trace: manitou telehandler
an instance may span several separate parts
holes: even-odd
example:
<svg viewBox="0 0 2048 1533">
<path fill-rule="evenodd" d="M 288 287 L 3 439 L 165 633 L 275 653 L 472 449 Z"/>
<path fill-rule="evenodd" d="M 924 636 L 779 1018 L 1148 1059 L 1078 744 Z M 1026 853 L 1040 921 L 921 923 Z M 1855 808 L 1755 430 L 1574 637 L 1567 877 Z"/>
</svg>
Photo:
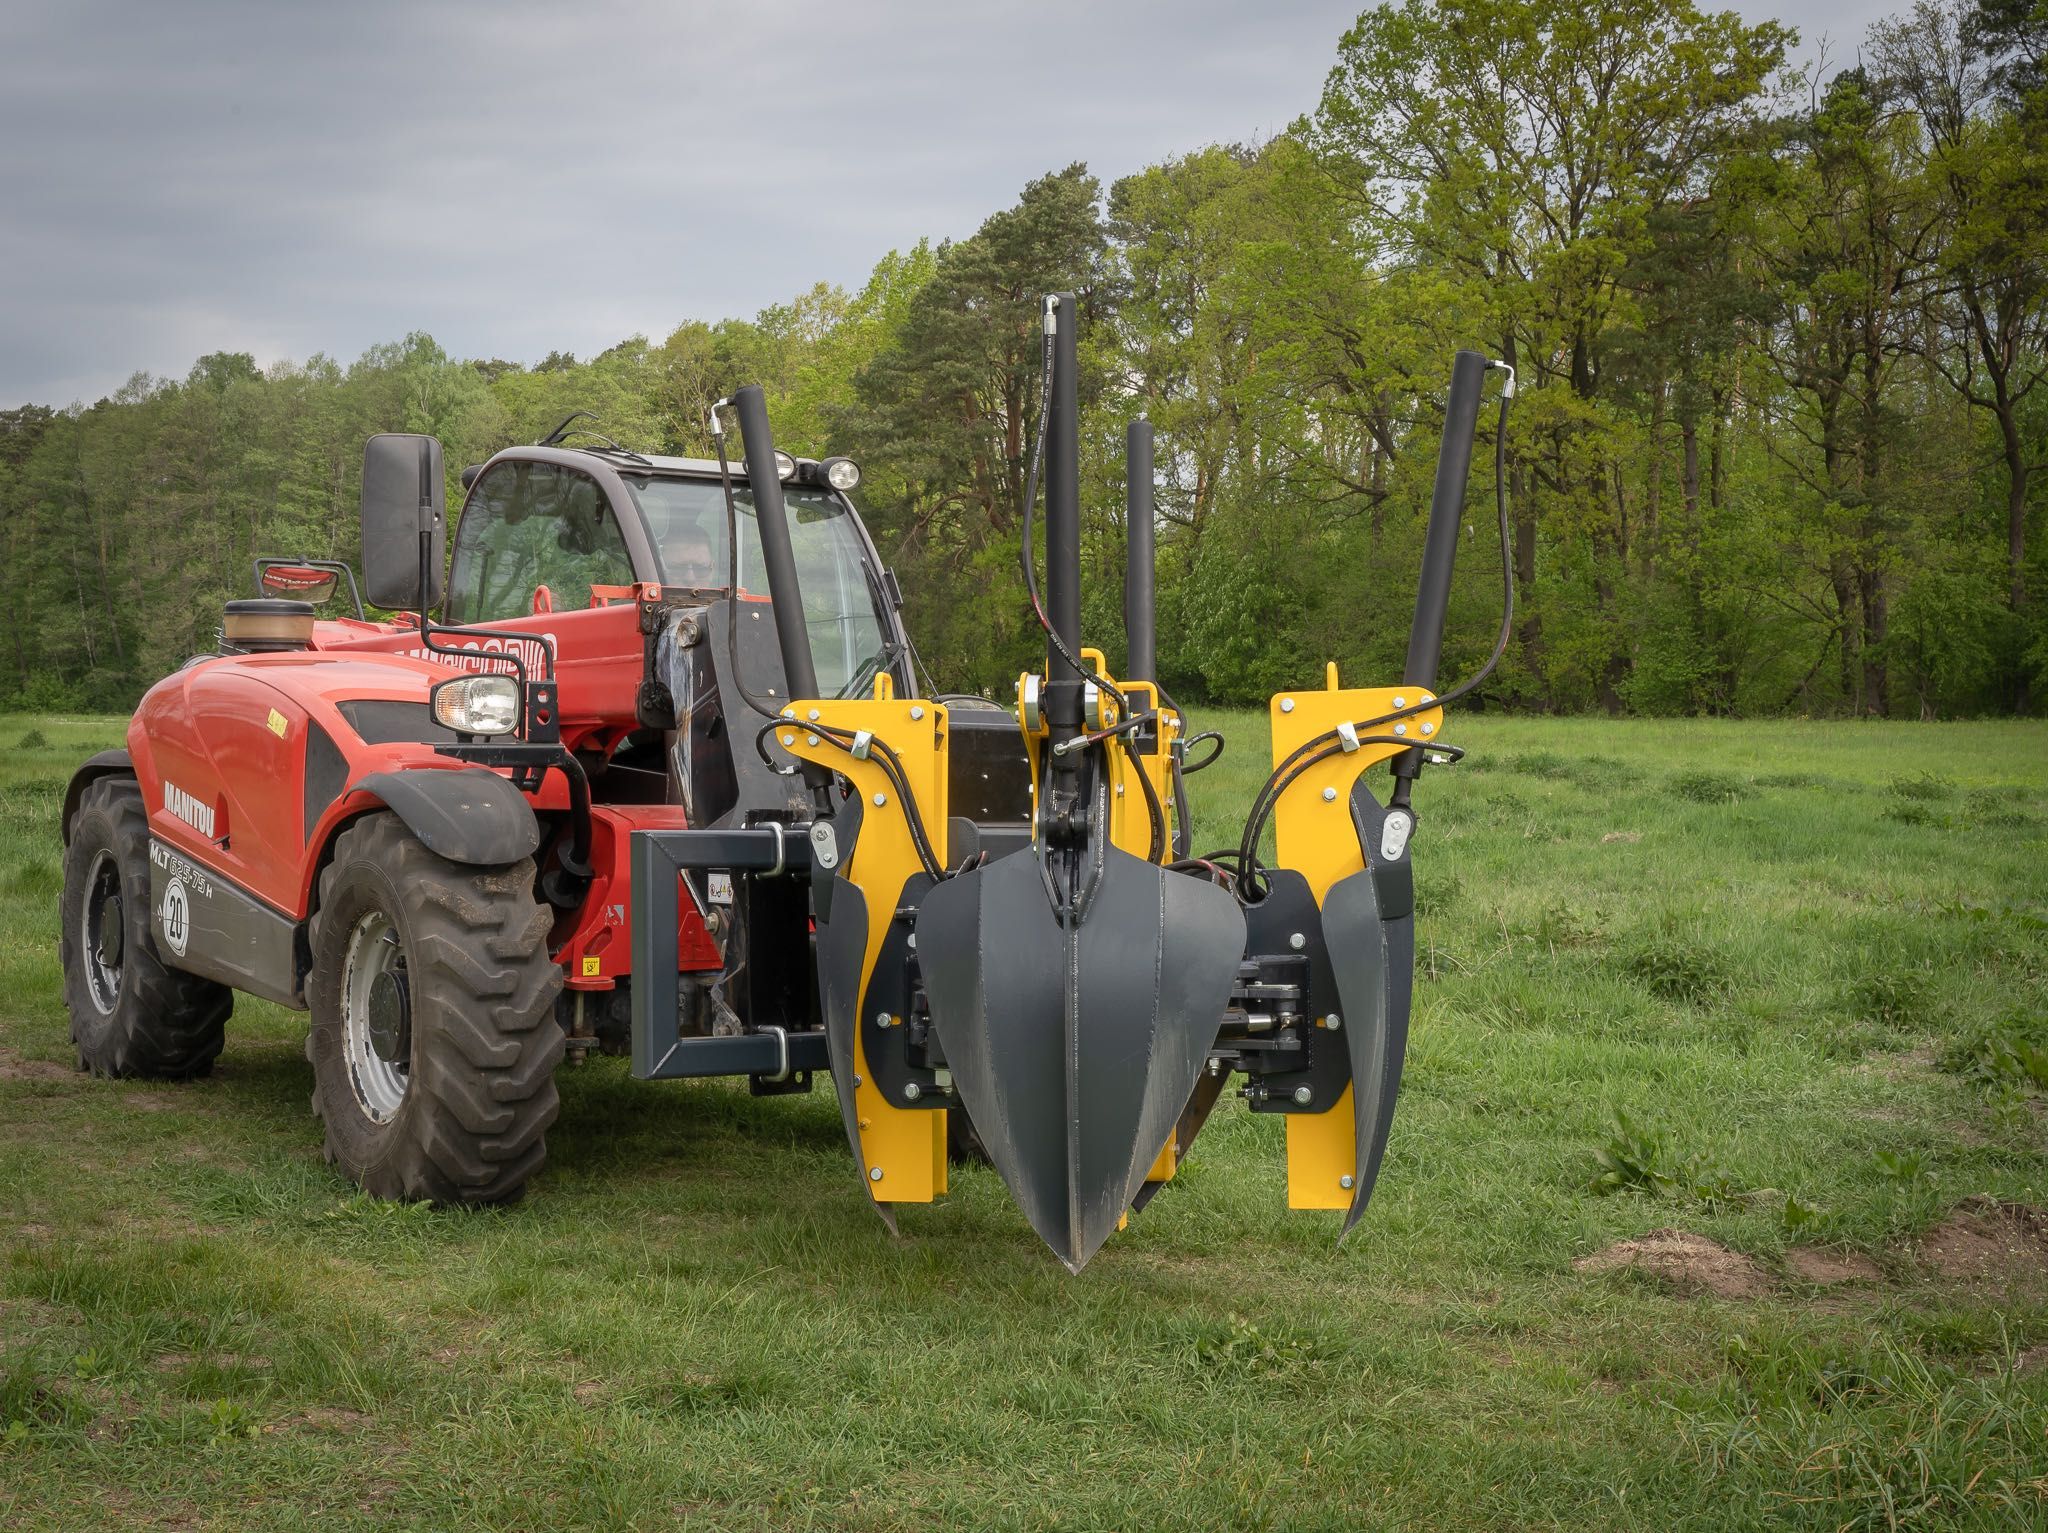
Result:
<svg viewBox="0 0 2048 1533">
<path fill-rule="evenodd" d="M 564 1052 L 629 1052 L 636 1077 L 746 1076 L 756 1093 L 803 1091 L 829 1070 L 865 1190 L 884 1217 L 946 1190 L 949 1130 L 991 1159 L 1034 1229 L 1074 1271 L 1175 1169 L 1233 1074 L 1253 1111 L 1286 1116 L 1289 1204 L 1361 1216 L 1381 1163 L 1405 1049 L 1412 972 L 1411 785 L 1426 760 L 1451 760 L 1434 683 L 1486 360 L 1457 354 L 1406 670 L 1396 687 L 1305 686 L 1272 699 L 1273 770 L 1233 851 L 1190 858 L 1182 779 L 1187 726 L 1154 674 L 1151 432 L 1131 429 L 1127 678 L 1081 644 L 1075 303 L 1057 294 L 1044 301 L 1044 377 L 1022 544 L 1026 585 L 1049 642 L 1043 672 L 1021 677 L 1013 709 L 923 687 L 895 585 L 848 498 L 859 472 L 847 459 L 795 460 L 773 447 L 762 390 L 748 386 L 712 412 L 717 462 L 643 456 L 574 426 L 464 472 L 465 505 L 445 562 L 442 450 L 430 437 L 382 434 L 367 443 L 362 488 L 363 577 L 320 559 L 257 560 L 258 598 L 229 602 L 218 643 L 147 693 L 120 749 L 84 763 L 63 804 L 62 963 L 79 1064 L 102 1074 L 192 1077 L 211 1068 L 237 989 L 312 1013 L 307 1048 L 329 1161 L 376 1196 L 471 1204 L 516 1198 L 541 1166 Z M 1046 593 L 1040 602 L 1029 522 L 1045 466 Z M 743 473 L 723 450 L 729 411 L 743 440 Z M 354 615 L 315 620 L 345 581 Z M 1393 763 L 1386 803 L 1363 780 L 1381 761 Z M 1259 860 L 1269 820 L 1278 858 Z"/>
</svg>

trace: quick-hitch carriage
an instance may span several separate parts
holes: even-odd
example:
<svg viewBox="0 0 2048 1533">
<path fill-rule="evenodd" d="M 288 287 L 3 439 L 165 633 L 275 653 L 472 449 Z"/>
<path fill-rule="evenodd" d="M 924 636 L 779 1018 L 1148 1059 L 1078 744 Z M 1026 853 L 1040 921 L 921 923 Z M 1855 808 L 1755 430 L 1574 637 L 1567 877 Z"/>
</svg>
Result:
<svg viewBox="0 0 2048 1533">
<path fill-rule="evenodd" d="M 1011 827 L 955 812 L 953 756 L 986 712 L 932 697 L 901 699 L 886 676 L 863 698 L 813 696 L 801 625 L 779 623 L 784 671 L 800 695 L 768 717 L 763 730 L 801 769 L 813 806 L 808 826 L 761 829 L 748 863 L 810 878 L 816 917 L 816 970 L 826 1052 L 856 1163 L 880 1214 L 945 1192 L 949 1118 L 994 1164 L 1035 1231 L 1075 1271 L 1174 1174 L 1233 1074 L 1253 1110 L 1287 1116 L 1289 1206 L 1344 1211 L 1346 1233 L 1363 1213 L 1380 1170 L 1405 1050 L 1413 971 L 1412 783 L 1426 760 L 1453 760 L 1434 683 L 1486 359 L 1458 354 L 1407 666 L 1400 686 L 1346 689 L 1331 664 L 1321 685 L 1272 699 L 1273 771 L 1234 850 L 1191 858 L 1183 776 L 1216 757 L 1188 761 L 1186 722 L 1156 681 L 1153 620 L 1151 427 L 1135 422 L 1127 440 L 1133 554 L 1124 593 L 1132 677 L 1111 677 L 1101 652 L 1081 644 L 1075 329 L 1071 296 L 1046 299 L 1044 409 L 1020 539 L 1027 590 L 1048 638 L 1045 670 L 1019 678 L 1014 716 L 1028 765 L 1028 821 Z M 731 845 L 709 835 L 652 832 L 636 837 L 636 876 L 651 884 L 678 870 L 730 870 Z M 766 483 L 774 452 L 757 396 L 741 395 L 749 482 Z M 1046 574 L 1043 602 L 1029 555 L 1041 451 L 1045 470 Z M 667 999 L 645 990 L 635 1037 L 667 1046 Z M 798 571 L 779 565 L 764 531 L 777 611 L 802 610 Z M 1363 780 L 1366 768 L 1391 760 L 1394 788 L 1383 805 Z M 1277 865 L 1258 861 L 1266 822 L 1276 831 Z M 757 497 L 764 528 L 779 516 L 772 492 Z"/>
</svg>

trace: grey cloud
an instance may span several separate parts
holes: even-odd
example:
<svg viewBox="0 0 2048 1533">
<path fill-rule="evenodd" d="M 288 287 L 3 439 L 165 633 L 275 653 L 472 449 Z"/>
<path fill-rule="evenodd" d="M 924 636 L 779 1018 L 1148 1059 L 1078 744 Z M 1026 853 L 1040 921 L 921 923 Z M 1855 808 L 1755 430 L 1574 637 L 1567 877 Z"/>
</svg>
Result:
<svg viewBox="0 0 2048 1533">
<path fill-rule="evenodd" d="M 321 352 L 348 360 L 371 344 L 423 328 L 456 354 L 534 359 L 558 345 L 586 355 L 637 331 L 659 336 L 681 320 L 750 314 L 821 279 L 855 285 L 888 249 L 968 233 L 1034 176 L 1081 159 L 1106 179 L 1205 144 L 1269 137 L 1312 106 L 1355 5 L 1293 0 L 1028 5 L 767 3 L 457 4 L 84 3 L 0 10 L 0 209 L 0 404 L 96 398 L 139 369 L 179 375 L 205 350 L 250 350 L 263 362 Z M 1852 40 L 1880 8 L 1836 1 L 1817 24 Z"/>
</svg>

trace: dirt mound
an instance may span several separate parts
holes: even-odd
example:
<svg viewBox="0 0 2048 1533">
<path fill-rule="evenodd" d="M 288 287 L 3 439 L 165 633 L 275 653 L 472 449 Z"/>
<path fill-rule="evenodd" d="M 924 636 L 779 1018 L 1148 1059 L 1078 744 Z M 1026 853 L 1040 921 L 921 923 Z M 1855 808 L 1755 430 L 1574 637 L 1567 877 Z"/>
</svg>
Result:
<svg viewBox="0 0 2048 1533">
<path fill-rule="evenodd" d="M 1800 1281 L 1821 1286 L 1881 1281 L 1883 1274 L 1874 1261 L 1860 1253 L 1809 1247 L 1790 1247 L 1785 1253 L 1785 1267 L 1790 1275 Z"/>
<path fill-rule="evenodd" d="M 1627 1268 L 1643 1271 L 1685 1292 L 1702 1292 L 1729 1299 L 1761 1298 L 1771 1291 L 1771 1277 L 1750 1258 L 1705 1237 L 1674 1229 L 1661 1229 L 1635 1239 L 1625 1240 L 1574 1261 L 1574 1269 L 1583 1272 L 1604 1272 Z"/>
<path fill-rule="evenodd" d="M 2048 1293 L 2048 1212 L 2028 1205 L 2012 1203 L 1981 1195 L 1966 1199 L 1944 1220 L 1929 1230 L 1918 1242 L 1919 1260 L 1941 1277 L 1963 1288 L 2000 1292 Z"/>
</svg>

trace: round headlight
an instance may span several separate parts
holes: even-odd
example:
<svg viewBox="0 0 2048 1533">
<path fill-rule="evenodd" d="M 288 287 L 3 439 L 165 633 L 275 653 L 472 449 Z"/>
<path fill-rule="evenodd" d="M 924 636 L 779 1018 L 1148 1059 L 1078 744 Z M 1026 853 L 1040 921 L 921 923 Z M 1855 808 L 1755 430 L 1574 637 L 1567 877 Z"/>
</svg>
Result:
<svg viewBox="0 0 2048 1533">
<path fill-rule="evenodd" d="M 796 461 L 790 454 L 779 449 L 774 453 L 778 479 L 784 482 L 791 480 L 796 471 Z"/>
<path fill-rule="evenodd" d="M 832 488 L 843 493 L 852 491 L 860 482 L 861 474 L 856 464 L 846 457 L 833 457 L 825 460 L 821 466 L 825 478 Z"/>
<path fill-rule="evenodd" d="M 520 692 L 517 680 L 507 675 L 482 675 L 440 683 L 431 691 L 431 713 L 437 723 L 458 733 L 475 736 L 491 736 L 511 733 L 517 726 L 520 710 Z"/>
</svg>

